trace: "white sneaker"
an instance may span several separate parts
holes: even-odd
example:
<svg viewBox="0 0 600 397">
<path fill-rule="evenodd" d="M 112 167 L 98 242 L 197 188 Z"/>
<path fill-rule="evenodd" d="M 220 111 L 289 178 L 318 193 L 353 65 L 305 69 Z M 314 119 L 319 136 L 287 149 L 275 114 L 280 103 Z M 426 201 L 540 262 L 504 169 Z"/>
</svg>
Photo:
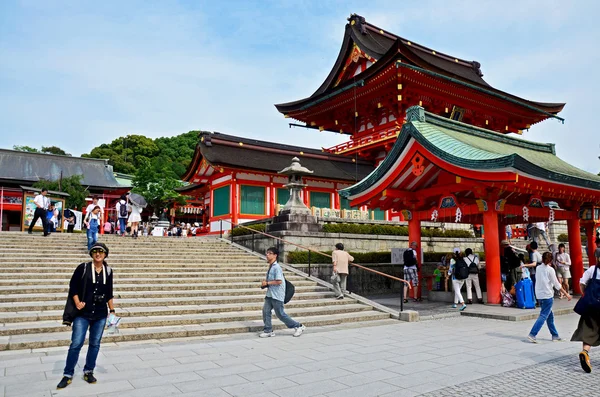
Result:
<svg viewBox="0 0 600 397">
<path fill-rule="evenodd" d="M 307 327 L 303 325 L 299 326 L 301 327 L 295 328 L 295 331 L 293 335 L 294 337 L 298 337 L 302 335 L 302 334 L 306 328 Z"/>
<path fill-rule="evenodd" d="M 275 332 L 263 332 L 258 336 L 261 338 L 275 337 L 276 336 Z"/>
</svg>

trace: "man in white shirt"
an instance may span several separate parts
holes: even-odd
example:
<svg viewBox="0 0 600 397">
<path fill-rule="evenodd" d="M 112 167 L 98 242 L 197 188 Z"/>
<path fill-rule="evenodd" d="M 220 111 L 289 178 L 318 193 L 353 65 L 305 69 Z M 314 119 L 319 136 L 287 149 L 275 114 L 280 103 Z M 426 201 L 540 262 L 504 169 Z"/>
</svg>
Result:
<svg viewBox="0 0 600 397">
<path fill-rule="evenodd" d="M 86 209 L 86 214 L 90 213 L 96 206 L 98 206 L 100 207 L 100 212 L 99 219 L 104 220 L 104 211 L 103 207 L 99 206 L 97 196 L 93 196 L 92 203 L 87 206 Z"/>
<path fill-rule="evenodd" d="M 46 196 L 48 191 L 46 188 L 42 188 L 41 193 L 34 198 L 34 203 L 36 207 L 33 218 L 29 226 L 28 233 L 32 235 L 32 230 L 36 223 L 39 218 L 41 218 L 43 227 L 44 236 L 48 236 L 48 228 L 47 211 L 50 201 Z"/>
<path fill-rule="evenodd" d="M 552 341 L 562 341 L 554 324 L 554 317 L 552 309 L 554 294 L 554 289 L 559 290 L 561 294 L 566 296 L 569 301 L 573 298 L 564 289 L 558 280 L 555 272 L 551 265 L 554 256 L 549 252 L 545 252 L 542 256 L 542 264 L 538 266 L 536 270 L 537 280 L 535 286 L 535 293 L 536 297 L 539 301 L 541 309 L 539 316 L 529 334 L 528 339 L 533 343 L 537 343 L 536 336 L 546 322 L 552 337 Z"/>
<path fill-rule="evenodd" d="M 544 239 L 548 247 L 552 244 L 551 243 L 546 232 L 546 226 L 544 222 L 538 222 L 534 224 L 534 228 L 535 228 L 533 236 L 534 241 L 539 244 L 539 236 L 541 235 L 543 239 Z"/>
<path fill-rule="evenodd" d="M 466 284 L 467 294 L 467 303 L 472 305 L 472 287 L 475 287 L 478 303 L 483 304 L 482 293 L 480 286 L 479 277 L 479 260 L 477 256 L 473 254 L 472 248 L 467 248 L 465 251 L 465 255 L 464 259 L 469 268 L 469 277 L 465 280 Z"/>
</svg>

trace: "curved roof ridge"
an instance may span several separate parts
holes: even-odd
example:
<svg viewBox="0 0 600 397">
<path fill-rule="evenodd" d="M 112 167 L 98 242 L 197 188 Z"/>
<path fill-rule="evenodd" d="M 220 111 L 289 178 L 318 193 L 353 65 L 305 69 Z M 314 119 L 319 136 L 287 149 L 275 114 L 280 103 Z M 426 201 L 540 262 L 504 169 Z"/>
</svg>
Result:
<svg viewBox="0 0 600 397">
<path fill-rule="evenodd" d="M 359 23 L 365 24 L 366 28 L 379 34 L 387 37 L 394 40 L 399 39 L 405 44 L 412 46 L 417 49 L 424 51 L 429 52 L 438 57 L 454 62 L 455 60 L 466 63 L 469 66 L 476 64 L 480 66 L 480 63 L 476 61 L 470 61 L 438 51 L 395 34 L 391 32 L 385 30 L 371 23 L 367 22 L 365 18 L 360 15 L 356 14 L 352 14 L 348 19 L 350 21 L 354 20 L 357 21 L 361 20 Z"/>
<path fill-rule="evenodd" d="M 428 123 L 448 128 L 471 135 L 478 136 L 498 142 L 511 144 L 528 149 L 549 153 L 556 155 L 555 148 L 555 144 L 551 143 L 544 143 L 531 141 L 504 134 L 490 130 L 464 123 L 447 118 L 425 111 L 424 110 L 425 120 Z M 417 105 L 415 108 L 419 108 Z"/>
</svg>

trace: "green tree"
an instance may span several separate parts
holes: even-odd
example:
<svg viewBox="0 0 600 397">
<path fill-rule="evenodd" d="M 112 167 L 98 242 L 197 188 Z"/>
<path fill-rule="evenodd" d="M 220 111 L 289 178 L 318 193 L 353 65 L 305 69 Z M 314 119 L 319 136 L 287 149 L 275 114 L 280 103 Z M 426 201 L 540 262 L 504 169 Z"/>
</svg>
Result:
<svg viewBox="0 0 600 397">
<path fill-rule="evenodd" d="M 171 203 L 176 202 L 181 204 L 185 204 L 185 198 L 173 189 L 183 186 L 182 182 L 174 176 L 172 171 L 167 163 L 162 163 L 158 161 L 151 161 L 148 159 L 143 159 L 141 165 L 135 174 L 132 182 L 133 186 L 132 192 L 142 195 L 148 203 L 155 211 Z"/>
<path fill-rule="evenodd" d="M 82 154 L 82 157 L 108 159 L 110 164 L 113 166 L 114 171 L 130 174 L 134 174 L 136 170 L 145 159 L 150 159 L 156 157 L 159 153 L 159 149 L 152 139 L 141 135 L 128 135 L 128 136 L 115 139 L 109 144 L 104 144 L 92 149 L 89 154 Z"/>
<path fill-rule="evenodd" d="M 42 146 L 40 150 L 36 148 L 24 145 L 14 145 L 13 148 L 14 150 L 35 153 L 40 153 L 60 155 L 67 156 L 71 156 L 71 154 L 66 152 L 62 149 L 56 146 Z"/>
<path fill-rule="evenodd" d="M 66 152 L 62 149 L 56 146 L 42 146 L 41 151 L 43 153 L 59 155 L 67 156 L 71 156 L 71 154 Z"/>
<path fill-rule="evenodd" d="M 32 187 L 39 188 L 47 188 L 48 190 L 65 192 L 69 194 L 65 201 L 66 208 L 73 208 L 77 207 L 80 211 L 85 204 L 85 199 L 88 194 L 87 189 L 83 187 L 81 183 L 83 176 L 81 175 L 73 175 L 73 176 L 62 178 L 62 180 L 51 181 L 42 179 L 34 183 Z"/>
<path fill-rule="evenodd" d="M 92 149 L 89 154 L 83 154 L 82 157 L 108 159 L 115 172 L 134 174 L 144 160 L 150 160 L 153 167 L 160 167 L 172 177 L 179 178 L 184 174 L 192 159 L 198 140 L 199 131 L 191 131 L 172 137 L 162 137 L 154 140 L 140 135 L 131 135 L 115 139 L 109 144 L 103 144 Z"/>
<path fill-rule="evenodd" d="M 29 146 L 23 145 L 14 145 L 13 148 L 13 150 L 20 151 L 36 153 L 37 153 L 41 152 L 37 149 Z"/>
</svg>

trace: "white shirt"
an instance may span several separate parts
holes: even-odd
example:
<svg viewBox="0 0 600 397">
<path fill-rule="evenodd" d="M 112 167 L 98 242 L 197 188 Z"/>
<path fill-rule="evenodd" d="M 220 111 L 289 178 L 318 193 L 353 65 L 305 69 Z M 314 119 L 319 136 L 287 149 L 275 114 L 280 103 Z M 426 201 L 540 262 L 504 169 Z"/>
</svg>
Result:
<svg viewBox="0 0 600 397">
<path fill-rule="evenodd" d="M 587 285 L 588 281 L 592 278 L 594 270 L 596 266 L 590 266 L 584 273 L 580 280 L 580 284 Z M 600 280 L 600 268 L 597 273 L 596 278 Z"/>
<path fill-rule="evenodd" d="M 48 202 L 45 196 L 41 194 L 38 194 L 34 199 L 34 203 L 36 204 L 38 208 L 47 209 L 48 206 Z"/>
<path fill-rule="evenodd" d="M 570 267 L 571 265 L 571 260 L 569 254 L 565 252 L 561 254 L 559 253 L 556 254 L 556 265 L 560 266 L 561 267 Z M 560 263 L 560 261 L 564 262 L 564 264 L 562 263 Z"/>
<path fill-rule="evenodd" d="M 536 273 L 535 294 L 537 299 L 549 299 L 554 297 L 554 293 L 553 289 L 560 290 L 561 286 L 556 276 L 554 269 L 547 265 L 543 264 L 536 267 Z"/>
<path fill-rule="evenodd" d="M 537 222 L 536 224 L 535 222 L 535 227 L 540 230 L 544 231 L 546 230 L 545 223 L 543 222 Z"/>
<path fill-rule="evenodd" d="M 475 263 L 479 268 L 479 261 L 478 257 L 473 254 L 469 255 L 464 258 L 468 266 L 470 266 L 471 263 Z"/>
<path fill-rule="evenodd" d="M 90 204 L 86 207 L 86 214 L 92 212 L 95 207 L 100 205 L 96 204 L 92 204 L 94 203 Z M 102 215 L 104 210 L 102 209 L 104 208 L 100 207 L 100 216 Z"/>
</svg>

